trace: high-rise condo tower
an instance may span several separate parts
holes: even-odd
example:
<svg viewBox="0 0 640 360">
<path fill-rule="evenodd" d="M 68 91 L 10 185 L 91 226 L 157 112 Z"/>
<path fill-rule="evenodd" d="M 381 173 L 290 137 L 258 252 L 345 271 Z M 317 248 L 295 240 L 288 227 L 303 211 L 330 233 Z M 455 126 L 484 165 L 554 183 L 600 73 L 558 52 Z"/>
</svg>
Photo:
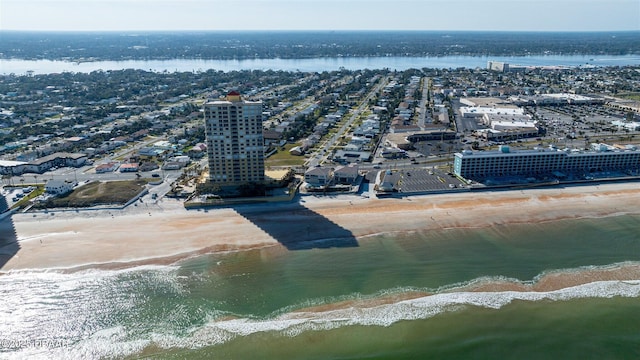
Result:
<svg viewBox="0 0 640 360">
<path fill-rule="evenodd" d="M 262 102 L 245 101 L 238 92 L 233 91 L 227 94 L 224 100 L 211 101 L 204 104 L 207 147 L 209 170 L 209 181 L 219 185 L 223 188 L 234 187 L 255 183 L 263 183 L 265 178 L 264 171 L 264 163 L 262 117 Z"/>
</svg>

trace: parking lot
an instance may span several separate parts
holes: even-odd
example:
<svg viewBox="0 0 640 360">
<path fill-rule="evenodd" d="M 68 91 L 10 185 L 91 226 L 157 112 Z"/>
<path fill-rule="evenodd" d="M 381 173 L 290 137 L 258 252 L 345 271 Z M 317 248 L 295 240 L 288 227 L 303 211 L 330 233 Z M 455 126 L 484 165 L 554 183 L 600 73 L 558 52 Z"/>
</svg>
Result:
<svg viewBox="0 0 640 360">
<path fill-rule="evenodd" d="M 6 200 L 7 206 L 9 209 L 16 203 L 26 196 L 28 196 L 31 192 L 35 190 L 35 187 L 4 187 L 2 190 L 2 194 Z"/>
<path fill-rule="evenodd" d="M 454 176 L 437 169 L 417 168 L 408 168 L 385 171 L 383 182 L 393 184 L 393 188 L 399 193 L 408 194 L 447 191 L 465 189 L 469 186 Z"/>
<path fill-rule="evenodd" d="M 626 115 L 623 111 L 599 105 L 590 105 L 586 106 L 570 105 L 571 106 L 554 107 L 550 106 L 537 108 L 536 113 L 540 120 L 547 130 L 546 138 L 556 139 L 561 142 L 568 139 L 583 138 L 588 138 L 626 134 L 611 123 L 616 120 L 624 120 Z"/>
</svg>

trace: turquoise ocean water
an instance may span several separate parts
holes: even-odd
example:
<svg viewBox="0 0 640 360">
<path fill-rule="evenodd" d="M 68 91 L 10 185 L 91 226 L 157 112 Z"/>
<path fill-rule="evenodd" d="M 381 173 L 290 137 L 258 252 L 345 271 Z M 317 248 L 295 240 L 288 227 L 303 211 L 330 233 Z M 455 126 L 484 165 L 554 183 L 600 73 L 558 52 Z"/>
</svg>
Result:
<svg viewBox="0 0 640 360">
<path fill-rule="evenodd" d="M 640 357 L 640 279 L 602 280 L 597 275 L 618 268 L 637 268 L 640 264 L 640 216 L 619 216 L 600 219 L 566 220 L 541 224 L 508 225 L 482 229 L 457 229 L 376 236 L 358 240 L 358 247 L 298 250 L 274 247 L 244 252 L 200 256 L 169 266 L 146 266 L 123 270 L 87 270 L 69 273 L 54 271 L 15 271 L 0 276 L 0 358 L 87 359 L 110 358 L 221 359 L 412 359 L 416 358 L 515 359 L 624 359 Z M 592 281 L 547 292 L 468 292 L 469 285 L 505 282 L 533 284 L 548 275 L 578 275 L 589 271 Z"/>
</svg>

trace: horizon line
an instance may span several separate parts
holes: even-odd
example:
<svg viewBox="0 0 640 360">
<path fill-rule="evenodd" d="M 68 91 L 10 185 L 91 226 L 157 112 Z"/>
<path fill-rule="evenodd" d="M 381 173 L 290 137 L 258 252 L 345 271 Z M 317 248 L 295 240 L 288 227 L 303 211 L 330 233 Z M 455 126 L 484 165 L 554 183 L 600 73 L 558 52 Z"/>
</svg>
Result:
<svg viewBox="0 0 640 360">
<path fill-rule="evenodd" d="M 230 29 L 226 30 L 218 29 L 189 29 L 185 30 L 165 29 L 148 29 L 128 30 L 124 29 L 112 30 L 74 30 L 52 29 L 0 29 L 0 33 L 5 32 L 42 33 L 234 33 L 277 32 L 281 33 L 294 32 L 321 33 L 350 32 L 356 33 L 359 32 L 394 32 L 417 33 L 424 33 L 428 32 L 435 33 L 444 33 L 448 32 L 457 33 L 556 33 L 621 33 L 640 32 L 640 29 L 614 30 L 485 30 L 475 30 L 453 29 L 445 30 L 411 29 Z"/>
</svg>

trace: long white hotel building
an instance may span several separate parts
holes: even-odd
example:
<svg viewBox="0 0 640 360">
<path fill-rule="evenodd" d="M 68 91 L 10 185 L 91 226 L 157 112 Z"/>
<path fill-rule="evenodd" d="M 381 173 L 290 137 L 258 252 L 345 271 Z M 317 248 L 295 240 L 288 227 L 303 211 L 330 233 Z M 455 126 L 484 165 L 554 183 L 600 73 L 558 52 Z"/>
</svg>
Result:
<svg viewBox="0 0 640 360">
<path fill-rule="evenodd" d="M 205 128 L 209 168 L 209 181 L 218 184 L 222 187 L 236 187 L 251 183 L 263 183 L 265 178 L 264 169 L 263 133 L 262 124 L 262 102 L 245 101 L 238 92 L 232 91 L 222 100 L 206 102 L 204 106 L 205 118 Z"/>
<path fill-rule="evenodd" d="M 508 147 L 503 147 L 501 151 L 473 152 L 468 150 L 454 155 L 454 163 L 453 170 L 455 174 L 463 178 L 473 180 L 484 179 L 493 177 L 550 175 L 559 173 L 566 174 L 586 174 L 594 172 L 640 170 L 640 151 L 634 150 L 604 151 L 569 151 L 550 149 L 516 151 L 512 152 Z"/>
</svg>

